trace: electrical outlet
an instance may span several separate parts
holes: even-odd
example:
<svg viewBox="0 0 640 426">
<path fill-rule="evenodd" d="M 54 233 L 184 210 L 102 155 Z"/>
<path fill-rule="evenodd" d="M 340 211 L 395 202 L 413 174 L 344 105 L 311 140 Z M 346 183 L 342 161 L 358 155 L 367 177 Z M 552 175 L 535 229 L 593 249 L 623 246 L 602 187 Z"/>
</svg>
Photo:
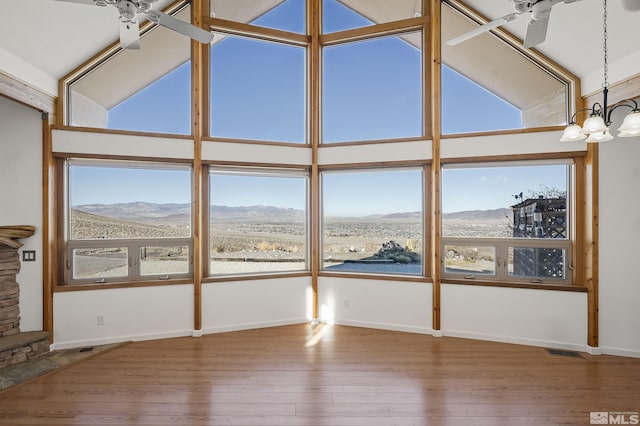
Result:
<svg viewBox="0 0 640 426">
<path fill-rule="evenodd" d="M 99 326 L 103 326 L 104 324 L 104 316 L 100 315 L 98 315 L 97 318 L 97 325 Z"/>
<path fill-rule="evenodd" d="M 31 262 L 36 261 L 36 251 L 34 250 L 23 250 L 22 253 L 22 261 L 25 262 Z"/>
</svg>

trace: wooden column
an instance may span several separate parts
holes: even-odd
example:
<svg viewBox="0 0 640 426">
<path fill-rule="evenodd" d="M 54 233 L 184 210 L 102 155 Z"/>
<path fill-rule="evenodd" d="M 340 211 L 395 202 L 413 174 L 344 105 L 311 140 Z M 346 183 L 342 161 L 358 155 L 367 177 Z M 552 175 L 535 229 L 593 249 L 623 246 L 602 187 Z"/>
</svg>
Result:
<svg viewBox="0 0 640 426">
<path fill-rule="evenodd" d="M 56 228 L 57 212 L 56 208 L 55 171 L 55 163 L 52 152 L 52 134 L 49 114 L 43 112 L 42 117 L 42 256 L 43 262 L 42 266 L 43 288 L 43 330 L 49 332 L 49 342 L 53 343 L 54 339 L 53 328 L 53 293 L 54 281 L 58 275 L 55 269 L 57 262 Z"/>
<path fill-rule="evenodd" d="M 430 171 L 430 186 L 431 250 L 432 303 L 432 330 L 441 330 L 440 292 L 441 288 L 441 161 L 440 154 L 441 112 L 440 104 L 441 96 L 441 87 L 440 83 L 441 75 L 441 54 L 440 37 L 441 15 L 440 10 L 441 6 L 439 1 L 432 1 L 425 4 L 425 10 L 430 10 L 430 28 L 429 39 L 425 39 L 425 45 L 431 52 L 425 52 L 425 58 L 429 60 L 429 65 L 424 68 L 430 70 L 430 79 L 425 78 L 425 86 L 430 88 L 430 93 L 424 94 L 430 97 L 430 112 L 432 147 L 432 161 Z M 430 5 L 430 9 L 426 8 Z"/>
<path fill-rule="evenodd" d="M 588 345 L 595 348 L 599 346 L 599 299 L 598 282 L 599 278 L 598 239 L 599 226 L 598 213 L 599 198 L 598 179 L 598 144 L 587 144 L 588 148 L 585 164 L 586 168 L 585 173 L 586 192 L 585 215 L 585 226 L 584 230 L 585 234 L 584 254 L 585 262 L 585 276 L 588 293 Z"/>
<path fill-rule="evenodd" d="M 312 0 L 308 3 L 307 20 L 308 31 L 311 35 L 311 43 L 309 49 L 308 85 L 309 95 L 309 101 L 308 105 L 309 111 L 310 132 L 309 136 L 312 150 L 312 162 L 310 180 L 310 241 L 311 251 L 310 255 L 312 286 L 312 318 L 318 318 L 318 278 L 322 253 L 320 241 L 320 177 L 318 167 L 318 152 L 320 141 L 320 78 L 321 68 L 320 63 L 321 49 L 320 40 L 321 4 L 320 0 Z"/>
<path fill-rule="evenodd" d="M 193 175 L 193 197 L 192 210 L 193 244 L 194 314 L 194 331 L 202 330 L 202 294 L 203 264 L 206 260 L 206 247 L 208 239 L 203 233 L 203 220 L 205 209 L 203 205 L 203 180 L 202 149 L 202 137 L 208 135 L 208 70 L 209 46 L 193 40 L 191 44 L 191 67 L 192 85 L 191 89 L 192 105 L 192 133 L 194 144 Z M 209 30 L 203 23 L 203 17 L 209 17 L 210 4 L 208 0 L 193 0 L 191 8 L 193 25 Z"/>
</svg>

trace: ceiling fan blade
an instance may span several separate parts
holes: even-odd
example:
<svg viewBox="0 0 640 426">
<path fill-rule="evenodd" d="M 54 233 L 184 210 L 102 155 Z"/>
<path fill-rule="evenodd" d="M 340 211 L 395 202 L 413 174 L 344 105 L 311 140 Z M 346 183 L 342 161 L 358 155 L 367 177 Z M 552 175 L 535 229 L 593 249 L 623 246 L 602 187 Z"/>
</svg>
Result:
<svg viewBox="0 0 640 426">
<path fill-rule="evenodd" d="M 531 20 L 528 25 L 524 43 L 524 48 L 529 48 L 537 45 L 545 41 L 546 37 L 549 20 L 549 15 L 548 15 L 537 20 Z"/>
<path fill-rule="evenodd" d="M 515 19 L 522 14 L 520 13 L 512 13 L 487 23 L 476 28 L 468 32 L 453 38 L 447 41 L 446 45 L 450 46 L 454 46 L 493 29 L 498 27 Z"/>
<path fill-rule="evenodd" d="M 150 21 L 153 22 L 189 37 L 205 44 L 209 44 L 213 39 L 213 34 L 210 32 L 187 23 L 176 18 L 158 11 L 152 10 L 146 13 Z"/>
<path fill-rule="evenodd" d="M 138 22 L 135 18 L 133 22 L 120 22 L 120 44 L 123 49 L 140 49 L 140 43 L 139 41 L 140 37 L 139 26 Z"/>
</svg>

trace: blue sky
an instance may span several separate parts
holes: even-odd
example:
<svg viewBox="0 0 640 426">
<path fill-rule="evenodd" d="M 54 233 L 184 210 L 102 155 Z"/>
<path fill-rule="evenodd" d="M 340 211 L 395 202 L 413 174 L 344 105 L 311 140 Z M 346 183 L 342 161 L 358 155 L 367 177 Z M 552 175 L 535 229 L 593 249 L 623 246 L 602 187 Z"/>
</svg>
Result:
<svg viewBox="0 0 640 426">
<path fill-rule="evenodd" d="M 525 200 L 528 195 L 538 196 L 538 190 L 542 187 L 556 188 L 563 191 L 567 191 L 567 168 L 563 165 L 547 165 L 531 167 L 481 167 L 470 169 L 445 169 L 442 174 L 442 211 L 446 213 L 469 210 L 483 210 L 501 208 L 505 208 L 518 203 L 513 195 L 523 193 Z M 444 196 L 444 194 L 455 194 L 455 196 Z"/>
<path fill-rule="evenodd" d="M 421 135 L 421 51 L 399 37 L 327 47 L 324 53 L 323 108 L 323 138 L 325 143 L 343 141 L 411 137 Z M 212 136 L 304 143 L 306 130 L 305 117 L 305 79 L 306 61 L 304 49 L 237 37 L 227 37 L 212 46 L 211 117 Z M 108 128 L 185 134 L 190 134 L 190 62 L 179 68 L 109 111 Z M 443 65 L 442 78 L 442 125 L 444 134 L 522 127 L 520 111 Z M 442 200 L 445 211 L 466 210 L 472 205 L 480 209 L 504 207 L 512 204 L 510 195 L 538 187 L 541 183 L 557 187 L 557 177 L 552 173 L 545 175 L 551 183 L 517 169 L 507 170 L 486 170 L 452 174 L 444 181 L 443 194 L 466 194 Z M 114 173 L 111 169 L 92 175 L 78 169 L 76 173 L 83 176 L 75 182 L 74 204 L 128 202 L 141 190 L 149 200 L 157 202 L 187 202 L 190 194 L 184 193 L 182 180 L 160 174 L 148 183 L 141 179 L 137 171 Z M 334 205 L 341 204 L 338 194 L 349 188 L 359 191 L 363 198 L 352 208 L 364 214 L 385 213 L 391 203 L 399 212 L 420 210 L 421 200 L 416 200 L 415 191 L 406 186 L 406 175 L 394 174 L 391 182 L 370 173 L 354 173 L 331 190 Z M 250 185 L 240 183 L 224 186 L 214 198 L 215 204 L 238 205 L 266 204 L 271 200 L 280 200 L 281 206 L 301 208 L 298 198 L 287 184 L 267 185 L 254 182 Z M 304 33 L 304 0 L 289 0 L 253 22 L 259 25 Z M 324 31 L 328 32 L 370 25 L 370 22 L 334 0 L 324 0 Z M 389 193 L 394 203 L 379 202 L 380 194 L 366 192 L 377 179 L 378 185 L 408 189 Z M 105 180 L 114 184 L 95 191 Z M 325 186 L 332 185 L 333 177 L 327 177 Z"/>
</svg>

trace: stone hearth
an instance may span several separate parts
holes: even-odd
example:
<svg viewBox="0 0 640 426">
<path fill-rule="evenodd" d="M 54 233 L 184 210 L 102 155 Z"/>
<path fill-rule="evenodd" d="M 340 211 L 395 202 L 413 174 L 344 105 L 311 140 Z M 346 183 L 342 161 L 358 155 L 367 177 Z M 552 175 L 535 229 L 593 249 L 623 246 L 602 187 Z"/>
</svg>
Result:
<svg viewBox="0 0 640 426">
<path fill-rule="evenodd" d="M 0 243 L 0 368 L 13 364 L 35 358 L 49 351 L 49 333 L 44 331 L 20 332 L 20 313 L 19 302 L 20 288 L 16 279 L 21 267 L 18 250 L 21 244 L 14 241 L 11 247 Z"/>
</svg>

